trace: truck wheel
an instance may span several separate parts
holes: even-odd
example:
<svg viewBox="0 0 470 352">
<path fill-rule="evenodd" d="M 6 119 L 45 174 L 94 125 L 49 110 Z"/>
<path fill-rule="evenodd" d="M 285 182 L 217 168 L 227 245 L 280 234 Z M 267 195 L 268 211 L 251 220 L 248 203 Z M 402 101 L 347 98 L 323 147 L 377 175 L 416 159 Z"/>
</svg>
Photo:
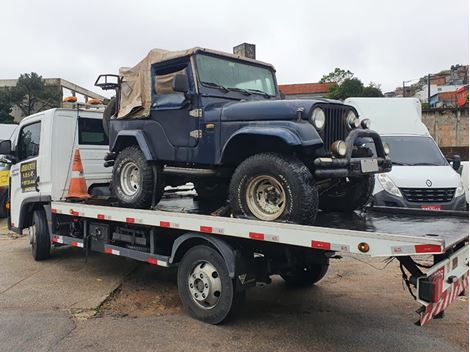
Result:
<svg viewBox="0 0 470 352">
<path fill-rule="evenodd" d="M 312 224 L 315 220 L 318 208 L 318 193 L 313 181 L 312 175 L 306 166 L 299 160 L 291 156 L 271 153 L 262 153 L 250 157 L 241 163 L 235 171 L 230 184 L 230 202 L 234 216 L 252 217 L 266 221 L 288 221 L 300 224 Z"/>
<path fill-rule="evenodd" d="M 194 318 L 210 324 L 218 324 L 222 322 L 230 316 L 236 306 L 241 302 L 244 291 L 240 293 L 236 294 L 233 280 L 229 277 L 227 266 L 223 258 L 214 248 L 204 245 L 200 245 L 194 247 L 187 252 L 179 265 L 177 277 L 179 294 L 186 312 Z"/>
<path fill-rule="evenodd" d="M 194 187 L 198 195 L 199 199 L 203 201 L 207 201 L 222 202 L 228 200 L 228 194 L 229 186 L 228 182 L 219 181 L 213 180 L 212 181 L 206 180 L 200 180 L 194 182 Z"/>
<path fill-rule="evenodd" d="M 308 287 L 321 280 L 326 274 L 328 270 L 329 264 L 312 264 L 307 266 L 294 268 L 281 274 L 281 276 L 285 281 L 288 286 L 295 287 Z"/>
<path fill-rule="evenodd" d="M 46 259 L 50 256 L 51 241 L 50 239 L 46 216 L 44 209 L 36 209 L 33 213 L 33 217 L 31 226 L 29 228 L 29 235 L 33 258 L 37 261 L 40 261 Z"/>
<path fill-rule="evenodd" d="M 109 125 L 111 117 L 116 114 L 116 98 L 111 98 L 105 109 L 103 113 L 102 124 L 105 135 L 109 137 Z"/>
<path fill-rule="evenodd" d="M 164 184 L 161 165 L 155 168 L 157 173 L 155 181 L 154 178 L 154 167 L 145 158 L 139 147 L 134 145 L 126 148 L 119 152 L 114 164 L 111 186 L 113 195 L 116 197 L 120 205 L 124 207 L 134 208 L 147 209 L 152 205 L 152 197 L 155 184 L 155 203 L 159 202 L 163 194 L 164 188 Z"/>
<path fill-rule="evenodd" d="M 324 193 L 320 195 L 320 209 L 327 211 L 352 211 L 356 209 L 360 209 L 367 205 L 371 200 L 375 183 L 375 179 L 374 175 L 366 175 L 368 176 L 351 178 L 350 177 L 349 182 L 343 181 L 338 185 Z"/>
</svg>

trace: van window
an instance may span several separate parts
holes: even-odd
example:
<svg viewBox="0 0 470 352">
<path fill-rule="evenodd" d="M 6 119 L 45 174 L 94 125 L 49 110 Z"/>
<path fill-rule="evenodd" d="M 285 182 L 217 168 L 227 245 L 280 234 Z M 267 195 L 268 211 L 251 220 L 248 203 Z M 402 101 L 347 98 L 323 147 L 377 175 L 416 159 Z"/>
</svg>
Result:
<svg viewBox="0 0 470 352">
<path fill-rule="evenodd" d="M 35 157 L 39 155 L 40 139 L 41 126 L 41 122 L 37 122 L 32 124 L 24 126 L 21 130 L 19 135 L 18 146 L 18 161 L 21 161 Z"/>
<path fill-rule="evenodd" d="M 416 166 L 420 165 L 439 166 L 446 166 L 448 163 L 432 138 L 424 136 L 381 136 L 383 142 L 389 143 L 390 149 L 390 157 L 394 165 Z"/>
<path fill-rule="evenodd" d="M 85 118 L 79 117 L 78 121 L 79 145 L 108 145 L 108 138 L 104 132 L 101 119 Z"/>
</svg>

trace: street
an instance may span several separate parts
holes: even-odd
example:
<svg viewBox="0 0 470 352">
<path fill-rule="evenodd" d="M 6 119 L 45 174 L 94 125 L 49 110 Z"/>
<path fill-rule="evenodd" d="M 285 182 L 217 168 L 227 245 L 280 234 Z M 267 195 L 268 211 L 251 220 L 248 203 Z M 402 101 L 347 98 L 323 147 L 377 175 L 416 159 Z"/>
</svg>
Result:
<svg viewBox="0 0 470 352">
<path fill-rule="evenodd" d="M 288 350 L 305 351 L 457 351 L 468 351 L 468 296 L 460 297 L 447 310 L 444 320 L 435 320 L 423 327 L 415 326 L 417 305 L 402 286 L 398 263 L 394 261 L 384 269 L 383 260 L 346 257 L 332 262 L 327 277 L 313 288 L 296 290 L 286 288 L 281 279 L 276 277 L 271 285 L 258 286 L 247 293 L 246 303 L 233 319 L 223 325 L 211 326 L 189 318 L 182 310 L 177 291 L 175 271 L 138 263 L 124 258 L 90 253 L 86 263 L 83 250 L 65 247 L 54 249 L 52 258 L 43 262 L 35 262 L 31 256 L 27 236 L 17 237 L 8 234 L 4 220 L 0 225 L 0 351 L 34 350 L 39 351 L 185 351 L 189 350 L 212 351 L 284 351 Z"/>
</svg>

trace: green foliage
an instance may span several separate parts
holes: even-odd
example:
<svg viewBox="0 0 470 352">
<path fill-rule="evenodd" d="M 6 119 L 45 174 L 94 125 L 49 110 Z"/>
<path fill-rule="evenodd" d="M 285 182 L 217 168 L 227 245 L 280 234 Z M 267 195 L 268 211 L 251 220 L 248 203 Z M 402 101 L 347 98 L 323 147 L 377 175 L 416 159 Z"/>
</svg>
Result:
<svg viewBox="0 0 470 352">
<path fill-rule="evenodd" d="M 361 96 L 366 97 L 382 97 L 384 96 L 380 88 L 380 86 L 375 84 L 371 82 L 369 85 L 363 88 L 363 91 Z"/>
<path fill-rule="evenodd" d="M 41 76 L 33 72 L 29 73 L 21 74 L 17 82 L 16 86 L 10 89 L 10 102 L 21 110 L 24 116 L 28 116 L 34 113 L 59 106 L 60 105 L 61 93 L 57 88 L 57 87 L 45 85 L 44 81 Z"/>
<path fill-rule="evenodd" d="M 12 111 L 12 105 L 10 101 L 9 91 L 5 89 L 1 89 L 3 90 L 0 90 L 0 124 L 10 124 L 14 123 L 14 118 L 10 115 Z"/>
<path fill-rule="evenodd" d="M 321 78 L 320 83 L 336 83 L 337 85 L 341 85 L 345 80 L 352 79 L 354 75 L 351 71 L 338 68 L 335 68 L 334 71 L 329 73 L 330 74 L 325 75 Z"/>
</svg>

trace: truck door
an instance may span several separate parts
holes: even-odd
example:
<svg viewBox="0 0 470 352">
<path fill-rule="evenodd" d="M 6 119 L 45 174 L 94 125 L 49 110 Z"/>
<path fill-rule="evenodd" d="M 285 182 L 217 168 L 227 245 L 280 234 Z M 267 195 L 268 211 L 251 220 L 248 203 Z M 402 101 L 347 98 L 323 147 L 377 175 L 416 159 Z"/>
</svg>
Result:
<svg viewBox="0 0 470 352">
<path fill-rule="evenodd" d="M 39 198 L 41 194 L 40 185 L 41 165 L 40 161 L 41 135 L 41 120 L 44 115 L 40 115 L 21 126 L 17 139 L 16 150 L 17 161 L 11 168 L 10 199 L 11 205 L 10 209 L 11 227 L 18 227 L 20 224 L 20 213 L 22 205 L 26 200 L 34 201 L 34 198 Z"/>
</svg>

